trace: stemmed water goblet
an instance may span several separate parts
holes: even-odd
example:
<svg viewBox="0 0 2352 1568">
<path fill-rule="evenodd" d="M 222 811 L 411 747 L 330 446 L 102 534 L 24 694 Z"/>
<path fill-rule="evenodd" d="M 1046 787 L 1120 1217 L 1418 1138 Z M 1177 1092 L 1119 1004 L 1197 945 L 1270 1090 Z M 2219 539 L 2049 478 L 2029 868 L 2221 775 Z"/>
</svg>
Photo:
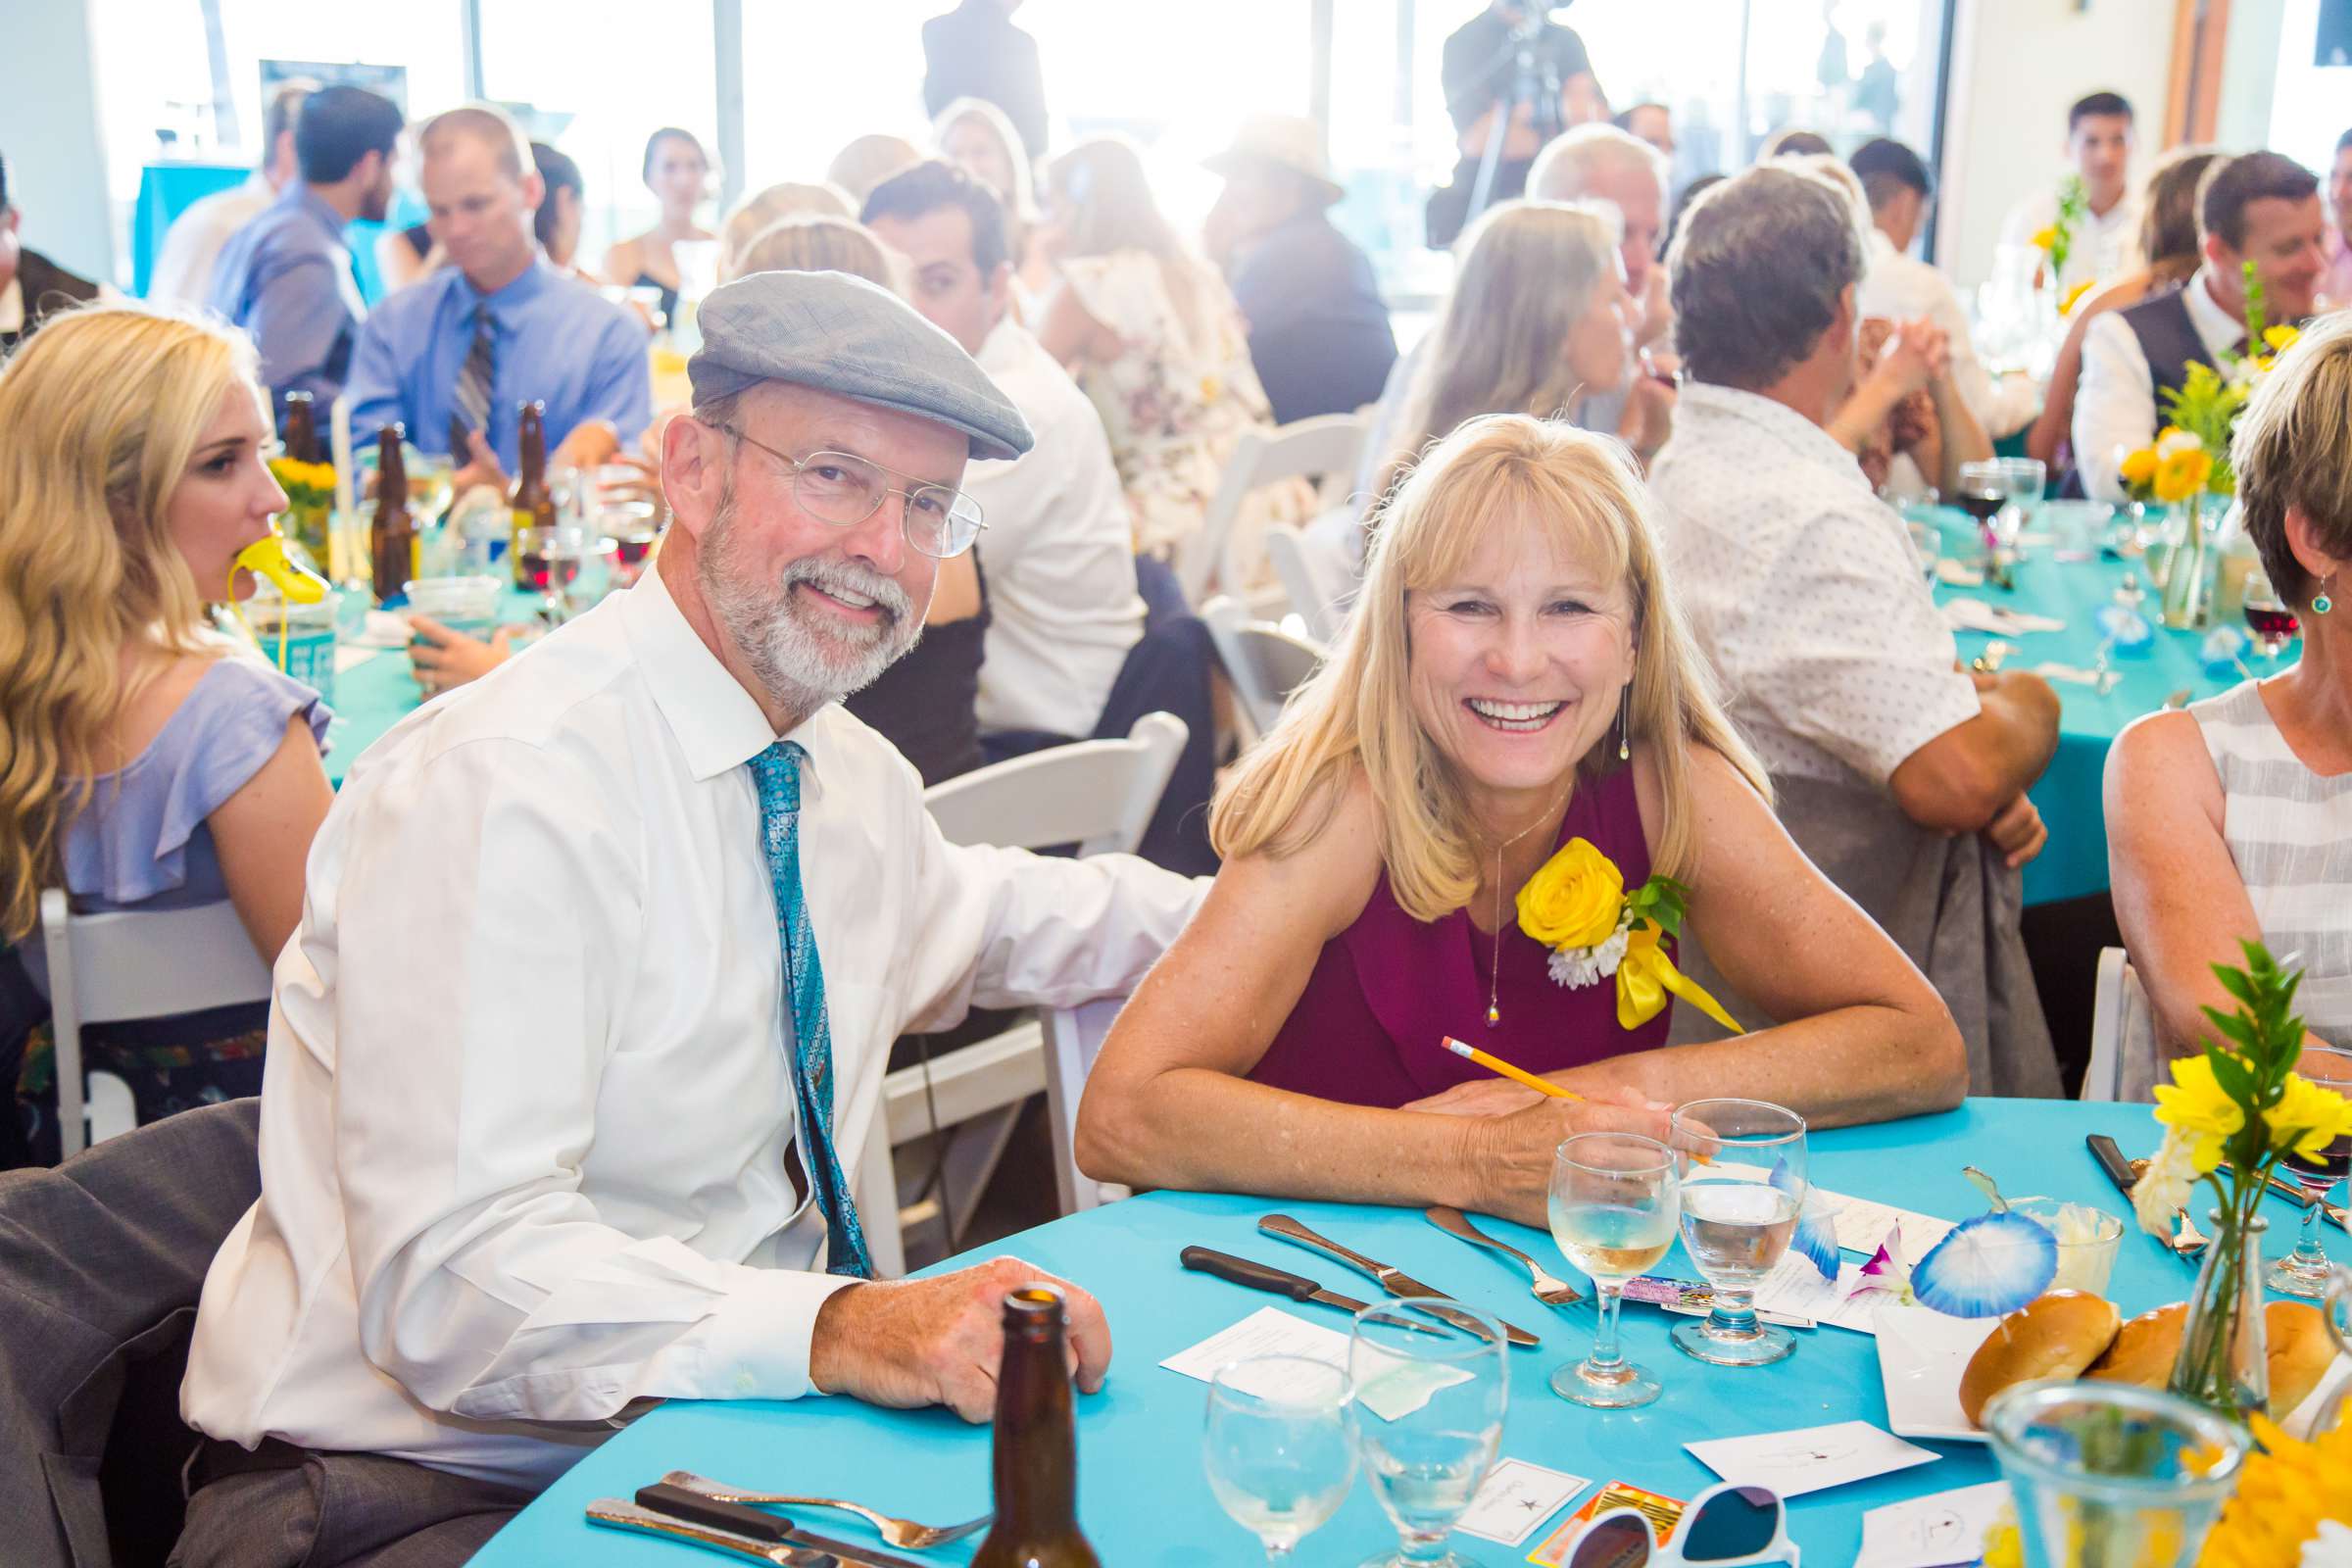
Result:
<svg viewBox="0 0 2352 1568">
<path fill-rule="evenodd" d="M 2295 1250 L 2273 1264 L 2265 1280 L 2270 1290 L 2314 1301 L 2327 1296 L 2332 1264 L 2319 1245 L 2317 1226 L 2325 1200 L 2352 1166 L 2352 1137 L 2336 1139 L 2315 1156 L 2290 1152 L 2278 1168 L 2281 1176 L 2299 1186 L 2308 1198 Z M 2306 1044 L 2296 1062 L 2297 1073 L 2318 1086 L 2352 1096 L 2352 1051 Z"/>
<path fill-rule="evenodd" d="M 1591 1355 L 1584 1362 L 1563 1364 L 1552 1373 L 1549 1387 L 1565 1399 L 1595 1408 L 1625 1408 L 1646 1404 L 1659 1397 L 1660 1384 L 1645 1371 L 1624 1359 L 1619 1344 L 1619 1314 L 1625 1283 L 1653 1267 L 1675 1244 L 1680 1206 L 1679 1155 L 1664 1143 L 1638 1135 L 1596 1132 L 1574 1135 L 1557 1146 L 1547 1195 L 1547 1218 L 1552 1235 L 1567 1260 L 1592 1279 L 1598 1300 L 1598 1323 Z"/>
<path fill-rule="evenodd" d="M 1807 1187 L 1806 1123 L 1801 1115 L 1773 1103 L 1745 1099 L 1708 1099 L 1684 1104 L 1672 1116 L 1670 1139 L 1682 1161 L 1681 1231 L 1686 1252 L 1713 1289 L 1713 1309 L 1705 1320 L 1679 1324 L 1670 1335 L 1679 1349 L 1702 1361 L 1729 1366 L 1757 1366 L 1783 1360 L 1796 1349 L 1792 1335 L 1758 1320 L 1753 1295 L 1785 1255 L 1792 1238 Z M 1751 1179 L 1761 1169 L 1769 1180 Z"/>
<path fill-rule="evenodd" d="M 1356 1452 L 1348 1410 L 1352 1391 L 1346 1368 L 1300 1355 L 1271 1354 L 1243 1359 L 1220 1369 L 1210 1383 L 1204 1427 L 1203 1459 L 1208 1482 L 1227 1515 L 1259 1538 L 1270 1565 L 1284 1561 L 1303 1537 L 1326 1523 L 1342 1503 L 1355 1474 Z"/>
<path fill-rule="evenodd" d="M 1349 1406 L 1361 1460 L 1376 1498 L 1399 1535 L 1398 1550 L 1369 1558 L 1361 1568 L 1470 1568 L 1468 1562 L 1446 1549 L 1445 1539 L 1475 1497 L 1495 1461 L 1507 1397 L 1507 1344 L 1500 1326 L 1487 1314 L 1446 1301 L 1443 1318 L 1417 1302 L 1399 1301 L 1371 1304 L 1357 1313 L 1350 1344 L 1348 1374 L 1356 1395 Z"/>
</svg>

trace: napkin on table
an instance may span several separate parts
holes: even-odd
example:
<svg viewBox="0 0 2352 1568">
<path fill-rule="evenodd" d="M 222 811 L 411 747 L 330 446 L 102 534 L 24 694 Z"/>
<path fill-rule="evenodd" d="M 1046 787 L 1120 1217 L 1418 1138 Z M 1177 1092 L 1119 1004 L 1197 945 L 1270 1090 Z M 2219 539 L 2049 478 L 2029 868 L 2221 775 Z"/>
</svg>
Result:
<svg viewBox="0 0 2352 1568">
<path fill-rule="evenodd" d="M 1956 631 L 1975 631 L 2006 636 L 2036 632 L 2052 632 L 2064 629 L 2065 622 L 2051 617 L 2014 610 L 1966 597 L 1955 597 L 1944 602 L 1939 608 L 1946 625 Z"/>
</svg>

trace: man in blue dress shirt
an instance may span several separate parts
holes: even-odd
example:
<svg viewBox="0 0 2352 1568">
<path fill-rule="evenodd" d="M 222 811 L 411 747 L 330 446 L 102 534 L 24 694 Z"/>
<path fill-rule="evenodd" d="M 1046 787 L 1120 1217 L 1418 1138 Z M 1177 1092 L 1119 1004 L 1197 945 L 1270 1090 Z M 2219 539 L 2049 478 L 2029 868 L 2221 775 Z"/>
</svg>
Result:
<svg viewBox="0 0 2352 1568">
<path fill-rule="evenodd" d="M 310 95 L 298 115 L 294 141 L 301 177 L 227 240 L 216 267 L 207 304 L 255 338 L 263 380 L 279 410 L 288 390 L 308 391 L 322 409 L 344 386 L 360 321 L 366 314 L 343 239 L 344 226 L 355 218 L 382 220 L 392 192 L 392 159 L 404 122 L 392 101 L 364 88 L 337 85 Z"/>
<path fill-rule="evenodd" d="M 425 123 L 418 135 L 430 230 L 454 264 L 384 299 L 364 324 L 350 376 L 353 430 L 363 440 L 393 420 L 405 422 L 409 441 L 427 453 L 449 452 L 453 419 L 468 431 L 457 483 L 501 482 L 518 466 L 518 405 L 543 402 L 551 466 L 591 466 L 608 460 L 621 442 L 633 442 L 652 419 L 647 329 L 637 317 L 553 267 L 537 247 L 532 217 L 545 192 L 522 134 L 511 118 L 489 106 L 467 106 L 443 113 Z"/>
</svg>

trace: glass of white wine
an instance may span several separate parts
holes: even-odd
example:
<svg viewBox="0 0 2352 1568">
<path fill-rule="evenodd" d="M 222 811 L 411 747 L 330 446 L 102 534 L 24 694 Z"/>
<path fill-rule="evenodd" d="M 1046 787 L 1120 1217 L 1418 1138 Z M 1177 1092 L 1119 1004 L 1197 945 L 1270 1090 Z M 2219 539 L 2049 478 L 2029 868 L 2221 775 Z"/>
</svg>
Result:
<svg viewBox="0 0 2352 1568">
<path fill-rule="evenodd" d="M 1549 1378 L 1552 1390 L 1566 1399 L 1594 1408 L 1629 1408 L 1655 1401 L 1662 1390 L 1655 1378 L 1624 1358 L 1619 1346 L 1619 1313 L 1624 1284 L 1654 1266 L 1674 1245 L 1680 1208 L 1679 1158 L 1667 1145 L 1640 1135 L 1596 1132 L 1574 1135 L 1557 1147 L 1547 1194 L 1548 1227 L 1567 1261 L 1591 1276 L 1598 1297 L 1599 1322 L 1591 1355 L 1584 1362 L 1563 1364 Z"/>
<path fill-rule="evenodd" d="M 1302 1538 L 1327 1522 L 1343 1501 L 1355 1474 L 1356 1452 L 1348 1412 L 1352 1391 L 1346 1368 L 1306 1356 L 1270 1354 L 1243 1359 L 1218 1370 L 1209 1387 L 1203 1443 L 1204 1467 L 1211 1489 L 1227 1515 L 1259 1538 L 1270 1565 L 1284 1561 Z"/>
<path fill-rule="evenodd" d="M 1707 1319 L 1677 1325 L 1671 1336 L 1678 1348 L 1701 1361 L 1730 1366 L 1764 1366 L 1792 1354 L 1796 1342 L 1786 1330 L 1760 1323 L 1752 1304 L 1754 1293 L 1788 1251 L 1807 1188 L 1806 1123 L 1800 1114 L 1770 1102 L 1740 1099 L 1708 1099 L 1684 1104 L 1673 1115 L 1670 1138 L 1683 1162 L 1681 1230 L 1686 1251 L 1713 1289 L 1713 1307 Z"/>
<path fill-rule="evenodd" d="M 1446 1547 L 1446 1539 L 1484 1484 L 1497 1454 L 1507 1396 L 1506 1341 L 1494 1319 L 1454 1302 L 1446 1302 L 1443 1318 L 1408 1300 L 1371 1304 L 1357 1313 L 1350 1343 L 1348 1374 L 1355 1390 L 1351 1410 L 1360 1456 L 1375 1497 L 1398 1533 L 1399 1548 L 1368 1558 L 1361 1568 L 1472 1568 Z"/>
</svg>

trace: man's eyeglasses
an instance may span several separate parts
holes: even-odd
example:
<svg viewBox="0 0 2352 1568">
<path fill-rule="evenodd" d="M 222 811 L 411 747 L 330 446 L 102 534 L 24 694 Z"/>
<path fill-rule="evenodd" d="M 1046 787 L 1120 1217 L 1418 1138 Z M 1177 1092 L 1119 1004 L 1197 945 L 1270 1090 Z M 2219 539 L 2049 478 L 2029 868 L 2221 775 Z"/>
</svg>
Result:
<svg viewBox="0 0 2352 1568">
<path fill-rule="evenodd" d="M 822 450 L 799 459 L 769 446 L 727 424 L 712 426 L 779 461 L 793 470 L 795 499 L 804 512 L 833 526 L 854 527 L 871 517 L 892 494 L 904 498 L 903 531 L 909 546 L 934 559 L 954 558 L 970 548 L 985 525 L 981 506 L 963 492 L 936 483 L 915 483 L 903 489 L 890 484 L 890 478 L 911 479 L 853 454 Z"/>
</svg>

